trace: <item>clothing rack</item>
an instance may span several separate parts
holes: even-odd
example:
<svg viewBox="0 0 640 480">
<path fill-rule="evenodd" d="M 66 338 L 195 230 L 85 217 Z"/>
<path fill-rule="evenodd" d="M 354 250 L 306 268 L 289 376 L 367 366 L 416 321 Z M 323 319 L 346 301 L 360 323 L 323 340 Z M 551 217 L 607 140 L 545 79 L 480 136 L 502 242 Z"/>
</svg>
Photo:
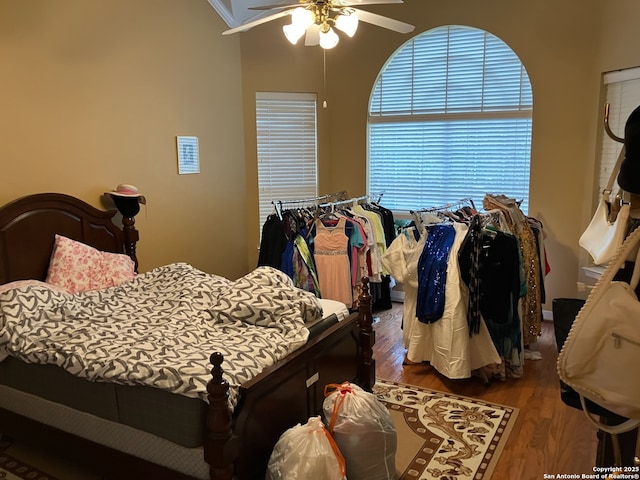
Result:
<svg viewBox="0 0 640 480">
<path fill-rule="evenodd" d="M 471 197 L 467 197 L 454 202 L 445 204 L 440 206 L 423 208 L 416 210 L 410 210 L 411 217 L 412 217 L 416 225 L 419 225 L 423 223 L 422 214 L 438 214 L 442 212 L 457 210 L 463 207 L 469 206 L 475 211 L 477 211 L 475 204 Z"/>
<path fill-rule="evenodd" d="M 348 205 L 360 204 L 365 203 L 379 203 L 382 198 L 383 193 L 378 194 L 373 194 L 365 195 L 348 199 L 343 199 L 318 205 L 319 208 L 326 208 L 330 207 L 333 208 L 337 206 Z M 374 201 L 373 198 L 377 198 Z"/>
<path fill-rule="evenodd" d="M 430 213 L 447 210 L 450 210 L 463 207 L 464 206 L 471 206 L 475 211 L 476 208 L 472 198 L 468 197 L 459 200 L 459 201 L 439 206 L 433 207 L 429 207 L 416 210 L 410 210 L 410 214 L 419 213 Z"/>
<path fill-rule="evenodd" d="M 342 200 L 347 197 L 347 191 L 341 191 L 318 196 L 301 199 L 295 199 L 272 201 L 277 214 L 280 219 L 282 219 L 282 212 L 284 206 L 296 208 L 313 207 L 321 206 L 322 203 L 333 198 L 337 200 Z"/>
</svg>

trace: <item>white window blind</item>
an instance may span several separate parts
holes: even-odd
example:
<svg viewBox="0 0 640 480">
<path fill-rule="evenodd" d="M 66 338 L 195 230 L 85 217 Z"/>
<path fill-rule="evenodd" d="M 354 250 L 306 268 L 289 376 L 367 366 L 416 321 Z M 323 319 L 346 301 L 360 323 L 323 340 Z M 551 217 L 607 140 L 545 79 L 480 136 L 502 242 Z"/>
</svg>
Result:
<svg viewBox="0 0 640 480">
<path fill-rule="evenodd" d="M 627 119 L 634 109 L 640 105 L 640 68 L 632 68 L 623 70 L 605 73 L 604 78 L 605 102 L 610 104 L 609 118 L 608 123 L 613 133 L 620 138 L 624 138 L 624 130 Z M 623 144 L 614 140 L 603 130 L 602 143 L 600 155 L 598 196 L 606 186 Z M 612 191 L 617 192 L 619 188 L 616 181 Z"/>
<path fill-rule="evenodd" d="M 256 92 L 256 113 L 258 178 L 261 228 L 268 215 L 274 212 L 273 202 L 280 200 L 291 200 L 309 198 L 317 195 L 317 94 L 301 93 Z"/>
<path fill-rule="evenodd" d="M 532 108 L 533 104 L 530 82 L 524 67 L 513 51 L 498 38 L 482 30 L 461 26 L 445 26 L 428 31 L 407 42 L 387 63 L 375 84 L 369 107 L 368 132 L 368 191 L 384 192 L 385 206 L 397 211 L 424 208 L 446 204 L 470 197 L 480 206 L 485 193 L 504 194 L 523 201 L 522 208 L 526 213 L 528 207 Z"/>
</svg>

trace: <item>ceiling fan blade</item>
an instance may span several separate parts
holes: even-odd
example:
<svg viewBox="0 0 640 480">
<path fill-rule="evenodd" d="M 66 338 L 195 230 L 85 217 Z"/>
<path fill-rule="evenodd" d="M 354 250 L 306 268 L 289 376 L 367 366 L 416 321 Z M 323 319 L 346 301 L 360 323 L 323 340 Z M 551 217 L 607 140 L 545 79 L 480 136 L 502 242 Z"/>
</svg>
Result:
<svg viewBox="0 0 640 480">
<path fill-rule="evenodd" d="M 404 0 L 324 0 L 332 6 L 334 7 L 367 5 L 374 4 L 399 4 L 404 3 Z M 305 7 L 313 4 L 324 3 L 319 0 L 308 0 L 292 3 L 273 4 L 252 6 L 247 8 L 249 10 L 266 10 L 287 8 L 291 8 L 301 6 Z"/>
<path fill-rule="evenodd" d="M 262 24 L 291 14 L 291 11 L 287 10 L 286 11 L 275 13 L 259 19 L 246 23 L 234 28 L 222 32 L 223 35 L 227 35 L 232 34 L 238 32 L 245 31 L 249 29 Z"/>
<path fill-rule="evenodd" d="M 305 38 L 305 46 L 314 46 L 319 44 L 320 38 L 320 26 L 316 24 L 312 24 L 311 26 L 307 28 Z"/>
<path fill-rule="evenodd" d="M 264 10 L 281 9 L 292 8 L 301 6 L 304 7 L 309 5 L 315 3 L 314 1 L 306 1 L 302 2 L 291 3 L 281 4 L 275 4 L 259 6 L 249 7 L 248 6 L 248 10 Z"/>
<path fill-rule="evenodd" d="M 349 6 L 354 6 L 374 4 L 397 4 L 404 3 L 404 0 L 337 0 L 333 3 Z"/>
<path fill-rule="evenodd" d="M 385 28 L 401 33 L 411 33 L 416 28 L 413 25 L 370 12 L 355 8 L 353 9 L 357 14 L 359 20 L 368 23 Z"/>
</svg>

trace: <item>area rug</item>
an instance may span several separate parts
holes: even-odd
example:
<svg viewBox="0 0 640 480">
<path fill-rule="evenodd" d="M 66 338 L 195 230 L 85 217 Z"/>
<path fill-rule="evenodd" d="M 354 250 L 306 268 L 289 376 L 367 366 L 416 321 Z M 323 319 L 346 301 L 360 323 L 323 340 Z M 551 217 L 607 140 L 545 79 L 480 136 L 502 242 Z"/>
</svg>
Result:
<svg viewBox="0 0 640 480">
<path fill-rule="evenodd" d="M 0 479 L 5 480 L 55 480 L 57 479 L 9 455 L 2 451 L 0 451 Z"/>
<path fill-rule="evenodd" d="M 518 415 L 518 409 L 461 396 L 377 379 L 374 389 L 376 396 L 389 410 L 396 426 L 398 442 L 396 457 L 396 468 L 400 480 L 489 480 Z"/>
<path fill-rule="evenodd" d="M 57 480 L 56 478 L 41 471 L 8 454 L 5 449 L 11 444 L 8 442 L 0 441 L 0 480 Z"/>
</svg>

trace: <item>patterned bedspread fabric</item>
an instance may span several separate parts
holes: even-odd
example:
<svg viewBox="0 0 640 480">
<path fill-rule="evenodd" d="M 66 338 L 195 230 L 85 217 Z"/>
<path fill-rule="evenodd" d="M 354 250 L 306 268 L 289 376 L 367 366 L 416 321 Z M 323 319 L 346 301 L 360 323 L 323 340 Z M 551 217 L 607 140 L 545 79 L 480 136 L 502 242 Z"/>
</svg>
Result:
<svg viewBox="0 0 640 480">
<path fill-rule="evenodd" d="M 55 364 L 75 375 L 93 381 L 109 381 L 129 385 L 143 385 L 160 388 L 174 393 L 206 400 L 206 384 L 211 377 L 209 357 L 214 350 L 223 353 L 225 375 L 231 386 L 230 405 L 235 406 L 237 399 L 237 387 L 305 343 L 309 333 L 304 323 L 322 317 L 321 305 L 315 296 L 294 287 L 288 276 L 271 267 L 260 267 L 235 281 L 200 271 L 185 263 L 174 263 L 145 273 L 118 287 L 75 294 L 66 294 L 41 286 L 29 286 L 0 293 L 0 362 L 10 355 L 31 363 Z"/>
</svg>

